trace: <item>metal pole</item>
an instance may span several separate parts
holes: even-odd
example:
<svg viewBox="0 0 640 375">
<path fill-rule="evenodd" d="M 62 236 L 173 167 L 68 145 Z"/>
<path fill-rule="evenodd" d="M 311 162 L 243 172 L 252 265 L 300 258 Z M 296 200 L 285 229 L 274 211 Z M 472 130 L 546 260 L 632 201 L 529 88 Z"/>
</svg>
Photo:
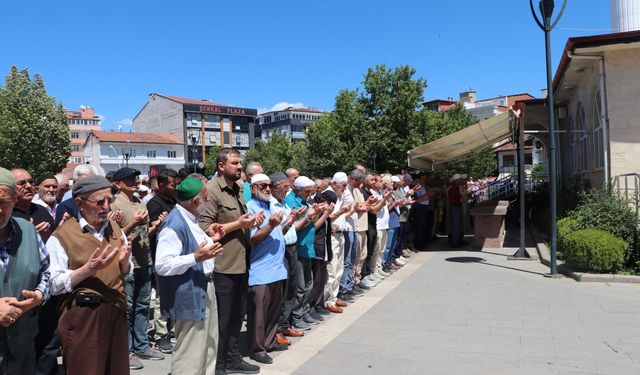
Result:
<svg viewBox="0 0 640 375">
<path fill-rule="evenodd" d="M 556 225 L 557 213 L 557 204 L 556 200 L 557 194 L 556 135 L 556 129 L 554 107 L 554 95 L 552 83 L 551 51 L 550 34 L 552 29 L 556 26 L 562 15 L 566 6 L 567 1 L 563 0 L 562 8 L 554 21 L 551 21 L 554 5 L 554 0 L 540 0 L 539 7 L 543 18 L 543 22 L 540 21 L 534 9 L 532 0 L 530 0 L 531 11 L 538 26 L 544 31 L 545 35 L 546 68 L 547 78 L 547 102 L 550 142 L 549 152 L 550 192 L 550 238 L 551 246 L 550 273 L 548 276 L 553 277 L 557 276 L 557 229 Z"/>
<path fill-rule="evenodd" d="M 517 152 L 518 156 L 518 185 L 519 189 L 518 196 L 520 212 L 520 248 L 511 256 L 507 258 L 510 260 L 530 260 L 532 259 L 531 255 L 527 252 L 525 245 L 525 227 L 526 223 L 525 212 L 525 185 L 526 181 L 524 161 L 525 157 L 524 123 L 524 119 L 518 119 L 518 148 Z"/>
<path fill-rule="evenodd" d="M 549 21 L 547 17 L 545 21 L 546 72 L 547 74 L 547 96 L 548 118 L 550 137 L 549 157 L 550 169 L 550 236 L 551 246 L 550 275 L 557 275 L 557 229 L 556 225 L 557 215 L 557 203 L 556 199 L 557 195 L 556 152 L 556 129 L 554 107 L 554 96 L 552 84 L 551 50 Z"/>
</svg>

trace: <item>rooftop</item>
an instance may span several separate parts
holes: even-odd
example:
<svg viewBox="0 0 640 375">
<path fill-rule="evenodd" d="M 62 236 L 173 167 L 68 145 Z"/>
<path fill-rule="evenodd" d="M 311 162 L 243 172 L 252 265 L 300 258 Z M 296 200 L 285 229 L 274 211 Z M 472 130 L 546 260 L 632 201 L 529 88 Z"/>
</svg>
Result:
<svg viewBox="0 0 640 375">
<path fill-rule="evenodd" d="M 129 132 L 92 131 L 91 133 L 101 142 L 126 143 L 126 142 L 135 143 L 160 144 L 185 144 L 178 137 L 172 134 L 139 133 Z"/>
</svg>

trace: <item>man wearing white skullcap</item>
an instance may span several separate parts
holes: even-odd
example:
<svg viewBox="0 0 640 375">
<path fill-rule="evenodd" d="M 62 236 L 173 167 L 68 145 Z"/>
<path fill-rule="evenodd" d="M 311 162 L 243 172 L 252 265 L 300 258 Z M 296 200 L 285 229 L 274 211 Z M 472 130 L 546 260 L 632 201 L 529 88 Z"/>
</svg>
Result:
<svg viewBox="0 0 640 375">
<path fill-rule="evenodd" d="M 304 287 L 299 290 L 296 297 L 296 301 L 294 309 L 292 313 L 293 328 L 300 329 L 305 325 L 300 322 L 313 323 L 318 322 L 309 315 L 310 308 L 308 298 L 313 285 L 312 260 L 315 256 L 314 242 L 315 238 L 315 229 L 314 225 L 316 213 L 315 206 L 308 203 L 307 200 L 315 191 L 315 183 L 309 178 L 305 176 L 299 176 L 294 180 L 292 192 L 287 195 L 284 201 L 286 205 L 295 210 L 305 206 L 307 207 L 307 211 L 303 220 L 306 220 L 301 228 L 297 231 L 297 249 L 298 261 L 302 269 L 304 280 Z"/>
</svg>

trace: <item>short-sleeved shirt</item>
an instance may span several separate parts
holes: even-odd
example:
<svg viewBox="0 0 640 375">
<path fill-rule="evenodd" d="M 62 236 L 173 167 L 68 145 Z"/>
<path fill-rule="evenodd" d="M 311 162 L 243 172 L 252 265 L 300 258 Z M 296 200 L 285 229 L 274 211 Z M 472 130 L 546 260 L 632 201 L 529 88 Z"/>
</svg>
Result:
<svg viewBox="0 0 640 375">
<path fill-rule="evenodd" d="M 376 213 L 375 213 L 368 211 L 367 214 L 367 230 L 371 230 L 376 231 L 376 224 L 377 220 Z M 370 190 L 363 187 L 360 190 L 366 202 L 366 200 L 373 194 L 369 191 Z M 363 229 L 358 229 L 361 230 Z"/>
<path fill-rule="evenodd" d="M 132 258 L 135 268 L 151 266 L 152 262 L 149 244 L 148 228 L 146 224 L 150 221 L 147 219 L 146 223 L 135 227 L 129 235 L 132 240 Z M 122 212 L 125 226 L 132 222 L 135 214 L 140 210 L 146 210 L 145 204 L 140 201 L 140 199 L 133 197 L 131 201 L 118 194 L 114 202 L 110 208 L 115 211 L 119 210 Z"/>
<path fill-rule="evenodd" d="M 263 285 L 286 279 L 287 273 L 284 263 L 285 243 L 284 236 L 280 225 L 277 225 L 264 240 L 252 247 L 250 256 L 248 286 Z M 255 199 L 251 199 L 247 204 L 248 213 L 249 211 L 253 216 L 262 210 L 266 218 L 260 226 L 251 229 L 251 236 L 253 236 L 261 229 L 268 225 L 270 217 L 277 212 L 271 207 L 270 202 L 266 202 Z"/>
<path fill-rule="evenodd" d="M 403 205 L 398 207 L 399 216 L 398 218 L 400 223 L 409 221 L 408 220 L 409 212 L 409 207 L 405 205 Z M 401 190 L 403 189 L 397 189 L 392 192 L 393 197 L 397 200 L 406 198 L 405 197 L 405 193 Z"/>
<path fill-rule="evenodd" d="M 287 219 L 292 212 L 292 209 L 285 204 L 280 202 L 272 196 L 270 202 L 272 211 L 275 213 L 279 211 L 283 211 L 283 223 Z M 296 231 L 294 226 L 292 225 L 286 233 L 284 233 L 285 245 L 295 245 L 297 241 L 297 236 Z"/>
<path fill-rule="evenodd" d="M 354 215 L 357 215 L 357 219 L 356 228 L 357 231 L 366 231 L 368 227 L 368 213 L 366 212 L 359 213 L 354 211 Z M 361 190 L 359 189 L 352 189 L 352 193 L 354 197 L 354 201 L 357 203 L 362 203 L 366 200 L 363 195 Z"/>
<path fill-rule="evenodd" d="M 314 246 L 315 236 L 315 228 L 313 222 L 308 225 L 300 229 L 297 233 L 298 240 L 297 243 L 297 255 L 307 258 L 315 258 L 315 252 Z M 284 202 L 293 209 L 298 209 L 304 206 L 308 206 L 310 205 L 293 191 L 286 196 Z M 308 216 L 308 209 L 305 215 L 305 217 Z"/>
<path fill-rule="evenodd" d="M 208 200 L 205 205 L 205 210 L 200 216 L 200 226 L 204 231 L 213 223 L 218 223 L 223 224 L 233 222 L 237 220 L 247 212 L 246 203 L 240 191 L 240 186 L 234 182 L 229 186 L 223 176 L 217 176 L 206 184 L 206 188 Z M 248 257 L 250 246 L 249 238 L 250 234 L 249 229 L 242 228 L 226 234 L 220 242 L 224 248 L 223 254 L 216 257 L 215 268 L 215 272 L 227 274 L 243 274 L 247 272 Z"/>
<path fill-rule="evenodd" d="M 376 230 L 385 230 L 389 229 L 389 211 L 387 206 L 388 202 L 385 202 L 380 210 L 375 214 L 376 220 Z M 382 199 L 384 199 L 380 193 L 374 190 L 371 190 L 372 195 L 378 196 Z"/>
<path fill-rule="evenodd" d="M 389 211 L 389 227 L 390 229 L 399 227 L 400 225 L 400 207 L 397 206 L 390 210 Z M 393 190 L 392 193 L 392 197 L 394 201 L 398 200 L 403 198 L 403 196 L 401 192 L 400 195 L 396 194 L 399 190 Z"/>
<path fill-rule="evenodd" d="M 358 227 L 358 216 L 357 212 L 353 212 L 352 214 L 348 216 L 344 215 L 340 218 L 344 220 L 344 225 L 341 230 L 353 232 L 356 232 Z M 343 204 L 355 204 L 356 200 L 354 196 L 354 192 L 352 191 L 352 187 L 348 185 L 344 190 L 341 197 L 340 197 Z"/>
</svg>

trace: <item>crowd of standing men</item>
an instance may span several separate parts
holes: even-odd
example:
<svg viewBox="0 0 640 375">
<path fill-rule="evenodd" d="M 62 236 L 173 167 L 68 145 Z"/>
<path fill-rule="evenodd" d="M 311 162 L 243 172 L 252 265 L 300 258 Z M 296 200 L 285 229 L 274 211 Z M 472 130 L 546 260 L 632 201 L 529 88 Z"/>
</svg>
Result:
<svg viewBox="0 0 640 375">
<path fill-rule="evenodd" d="M 0 329 L 0 374 L 57 374 L 60 353 L 67 374 L 124 374 L 143 367 L 142 360 L 163 360 L 166 353 L 172 353 L 172 374 L 256 374 L 261 368 L 244 360 L 240 350 L 240 331 L 246 318 L 249 357 L 260 364 L 273 363 L 269 352 L 286 350 L 292 342 L 286 337 L 299 337 L 329 314 L 339 314 L 361 295 L 404 266 L 414 251 L 426 249 L 436 231 L 447 226 L 452 247 L 463 245 L 466 176 L 458 175 L 442 184 L 428 176 L 378 174 L 358 165 L 350 172 L 337 172 L 329 178 L 311 178 L 293 168 L 266 176 L 259 163 L 249 163 L 244 171 L 240 152 L 226 147 L 216 156 L 217 173 L 212 179 L 167 169 L 152 179 L 141 181 L 139 171 L 127 167 L 103 177 L 95 167 L 81 164 L 74 171 L 72 188 L 64 175 L 43 175 L 34 180 L 26 169 L 0 169 Z M 413 232 L 413 246 L 408 232 Z"/>
</svg>

